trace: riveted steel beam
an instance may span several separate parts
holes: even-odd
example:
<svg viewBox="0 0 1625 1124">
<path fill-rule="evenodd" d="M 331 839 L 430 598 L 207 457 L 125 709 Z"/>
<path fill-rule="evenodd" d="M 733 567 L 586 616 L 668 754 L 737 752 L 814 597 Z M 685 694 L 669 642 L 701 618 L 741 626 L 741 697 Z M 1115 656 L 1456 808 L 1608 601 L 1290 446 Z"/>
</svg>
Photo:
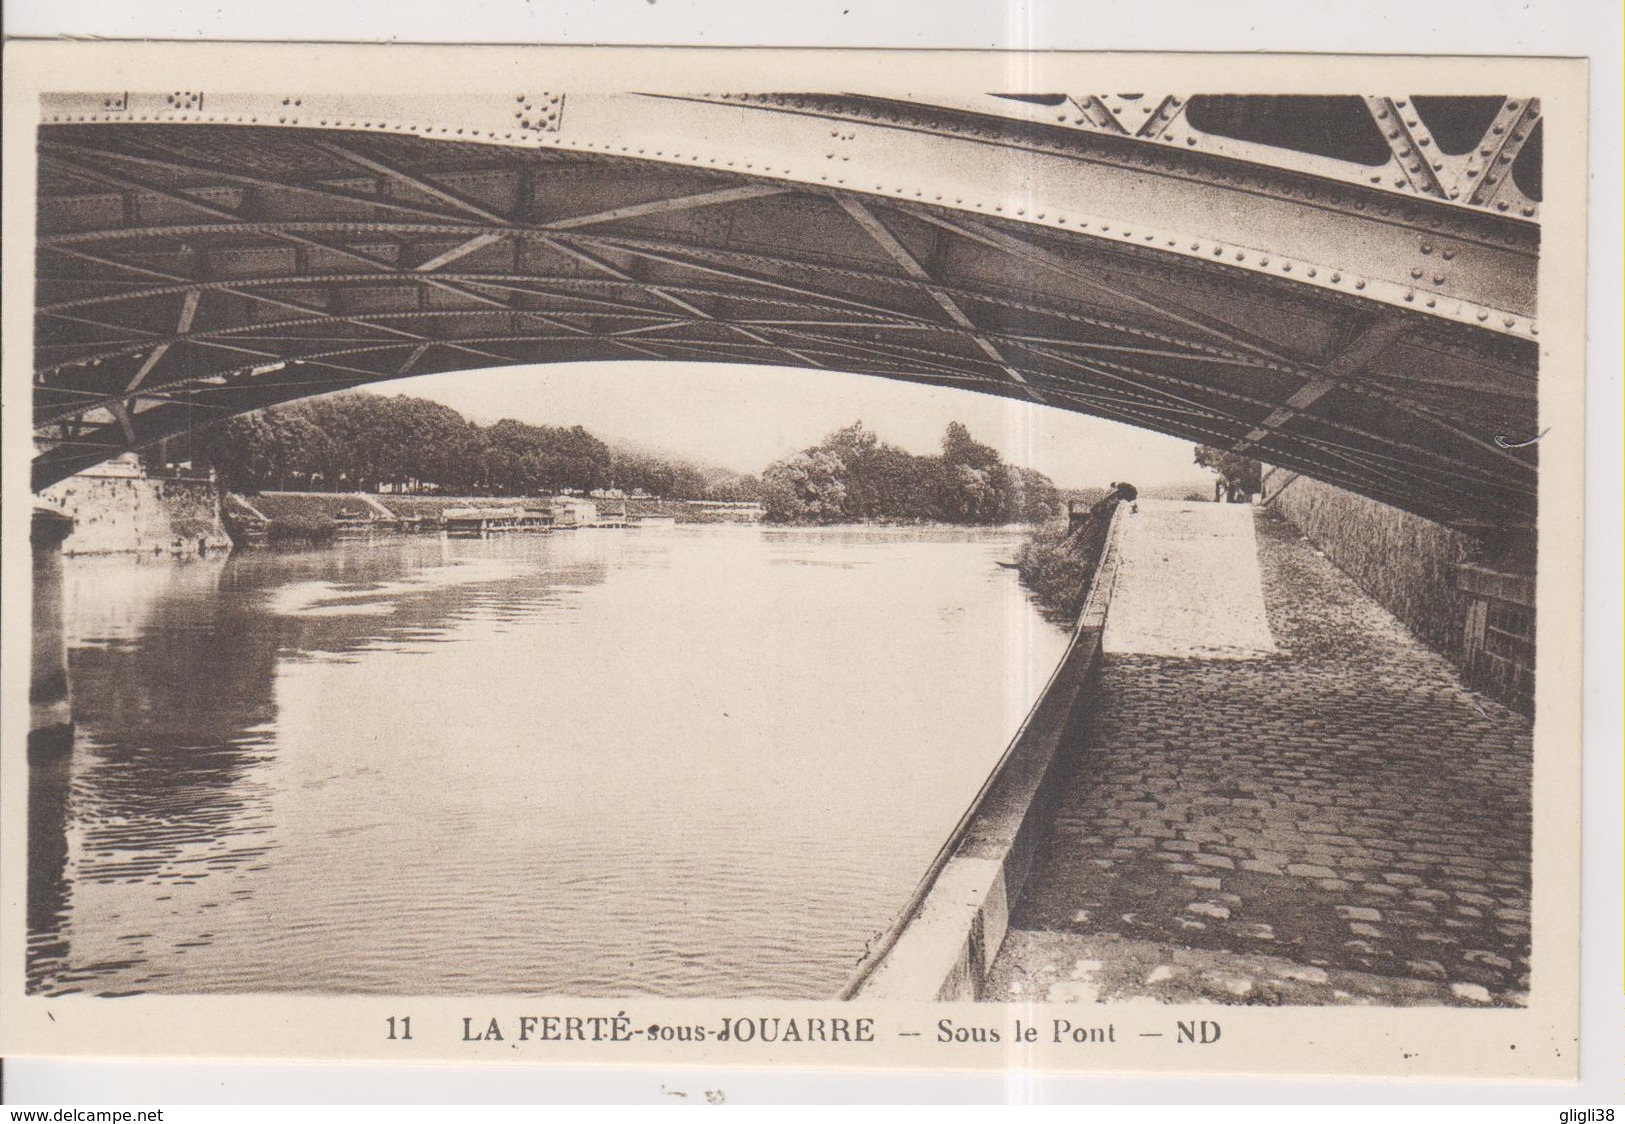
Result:
<svg viewBox="0 0 1625 1124">
<path fill-rule="evenodd" d="M 1467 194 L 1468 202 L 1482 206 L 1496 206 L 1503 210 L 1511 209 L 1511 201 L 1502 198 L 1511 180 L 1511 170 L 1519 154 L 1532 135 L 1541 118 L 1539 98 L 1510 98 L 1505 101 L 1478 145 L 1468 157 L 1462 178 L 1472 181 Z M 1534 201 L 1523 199 L 1518 211 L 1526 217 L 1534 217 Z"/>
<path fill-rule="evenodd" d="M 1263 421 L 1231 448 L 1233 452 L 1244 453 L 1259 445 L 1297 416 L 1308 410 L 1330 392 L 1344 385 L 1345 381 L 1376 360 L 1381 353 L 1404 336 L 1410 326 L 1400 319 L 1386 317 L 1369 327 L 1330 361 L 1313 374 L 1307 383 L 1295 391 Z"/>
<path fill-rule="evenodd" d="M 487 232 L 477 234 L 453 247 L 439 253 L 414 267 L 415 272 L 426 273 L 435 271 L 470 254 L 502 241 L 507 236 L 505 232 Z"/>
<path fill-rule="evenodd" d="M 153 349 L 132 377 L 126 388 L 127 393 L 136 390 L 168 352 L 173 345 L 171 341 L 165 341 Z M 185 337 L 190 330 L 199 302 L 201 294 L 193 291 L 185 294 L 182 301 L 182 307 L 174 334 L 178 337 Z"/>
<path fill-rule="evenodd" d="M 1156 140 L 1272 168 L 1289 169 L 1327 180 L 1368 186 L 1380 192 L 1413 195 L 1419 192 L 1466 206 L 1485 207 L 1488 201 L 1460 189 L 1463 161 L 1439 151 L 1421 116 L 1415 126 L 1430 142 L 1426 145 L 1408 145 L 1402 140 L 1405 130 L 1394 128 L 1392 109 L 1398 102 L 1403 115 L 1412 99 L 1404 94 L 1362 98 L 1387 114 L 1373 117 L 1387 141 L 1398 142 L 1387 165 L 1380 168 L 1296 148 L 1203 131 L 1192 124 L 1187 111 L 1189 95 L 1161 96 L 1161 112 L 1151 113 L 1148 107 L 1159 100 L 1158 96 L 1075 94 L 1044 97 L 1001 95 L 945 97 L 926 94 L 919 101 L 971 115 L 999 117 L 1035 127 L 1071 129 Z M 1524 200 L 1515 212 L 1528 219 L 1538 213 L 1531 200 Z M 1442 194 L 1429 188 L 1429 168 L 1446 188 Z M 1288 97 L 1257 98 L 1261 102 L 1291 101 Z M 1428 155 L 1427 167 L 1408 168 Z M 1137 110 L 1123 120 L 1126 106 Z M 1539 100 L 1510 98 L 1509 103 Z M 1538 118 L 1538 106 L 1529 124 Z M 1398 149 L 1409 149 L 1402 158 Z"/>
<path fill-rule="evenodd" d="M 917 259 L 864 203 L 850 197 L 838 197 L 840 205 L 910 276 L 925 283 L 928 292 L 958 326 L 967 330 L 975 344 L 985 353 L 1036 401 L 1043 402 L 1042 396 L 1030 386 L 1021 372 L 1009 364 L 998 347 L 983 334 L 955 300 L 936 284 L 930 274 Z"/>
<path fill-rule="evenodd" d="M 1022 260 L 1090 287 L 1109 291 L 1158 317 L 1177 323 L 1243 351 L 1278 360 L 1286 360 L 1278 351 L 1263 341 L 1244 333 L 1238 326 L 1220 322 L 1184 305 L 1170 296 L 1153 297 L 1132 285 L 1108 285 L 1086 270 L 1031 242 L 979 222 L 958 220 L 922 213 L 921 217 L 956 233 L 997 248 Z"/>
<path fill-rule="evenodd" d="M 1440 174 L 1443 168 L 1443 157 L 1437 152 L 1432 135 L 1409 98 L 1368 96 L 1364 99 L 1368 109 L 1393 154 L 1397 171 L 1415 192 L 1443 199 L 1449 198 L 1449 193 Z"/>
<path fill-rule="evenodd" d="M 1448 292 L 1418 301 L 1430 314 L 1467 320 L 1483 310 L 1489 330 L 1523 332 L 1533 316 L 1533 302 L 1507 299 L 1520 284 L 1532 292 L 1533 271 L 1494 259 L 1529 251 L 1534 242 L 1510 229 L 1475 232 L 1472 209 L 1376 189 L 1365 199 L 1356 185 L 1315 176 L 1323 168 L 1311 161 L 1302 169 L 1277 149 L 1277 165 L 1233 161 L 1142 139 L 1070 132 L 1066 144 L 1038 143 L 985 113 L 939 122 L 918 118 L 925 107 L 875 105 L 871 99 L 777 95 L 677 99 L 634 95 L 595 95 L 572 99 L 572 112 L 556 134 L 509 136 L 501 119 L 510 109 L 483 118 L 464 102 L 470 127 L 433 125 L 447 114 L 403 99 L 391 115 L 311 114 L 309 106 L 276 127 L 349 129 L 434 136 L 562 153 L 615 154 L 675 167 L 748 174 L 758 180 L 828 184 L 851 192 L 935 201 L 950 209 L 1002 213 L 1009 187 L 998 160 L 955 159 L 952 149 L 992 148 L 1020 154 L 1030 206 L 1024 220 L 1037 226 L 1098 231 L 1102 225 L 1153 234 L 1157 248 L 1173 254 L 1208 254 L 1212 248 L 1248 250 L 1246 269 L 1263 269 L 1256 252 L 1268 250 L 1277 268 L 1293 267 L 1293 281 L 1353 292 L 1359 299 L 1398 304 L 1413 286 L 1405 278 L 1417 235 L 1427 232 L 1477 243 L 1458 263 Z M 1304 208 L 1318 213 L 1321 227 L 1343 221 L 1368 228 L 1358 237 L 1328 228 L 1305 243 Z M 115 110 L 80 115 L 88 121 L 171 120 L 180 115 Z M 287 190 L 312 190 L 381 208 L 403 204 L 327 187 L 281 184 Z M 257 114 L 202 114 L 203 121 L 267 120 L 276 106 Z M 1147 221 L 1143 208 L 1156 180 L 1159 220 Z M 1388 245 L 1370 235 L 1387 227 L 1398 241 Z M 194 162 L 166 162 L 199 172 Z M 446 214 L 419 208 L 434 219 Z"/>
<path fill-rule="evenodd" d="M 434 220 L 459 221 L 463 216 L 391 198 L 344 191 L 334 187 L 276 179 L 262 175 L 247 174 L 175 159 L 162 159 L 143 154 L 99 148 L 84 148 L 42 140 L 41 151 L 68 157 L 90 157 L 158 171 L 180 172 L 201 178 L 255 188 L 271 189 L 281 192 L 349 204 L 353 206 L 394 212 Z"/>
<path fill-rule="evenodd" d="M 579 260 L 619 280 L 634 281 L 632 276 L 601 257 L 564 241 L 554 240 L 552 244 Z M 717 317 L 663 287 L 649 285 L 646 290 L 654 297 L 685 312 L 698 320 L 715 321 Z M 823 367 L 822 363 L 792 349 L 781 346 L 746 328 L 731 324 L 724 324 L 729 330 L 810 366 Z"/>
<path fill-rule="evenodd" d="M 315 141 L 313 146 L 363 169 L 399 183 L 488 222 L 501 223 L 506 221 L 504 217 L 422 176 L 413 174 L 375 157 L 366 156 L 347 146 L 330 141 Z"/>
<path fill-rule="evenodd" d="M 604 211 L 545 222 L 541 228 L 550 231 L 565 231 L 623 220 L 671 213 L 700 207 L 713 206 L 781 194 L 787 189 L 771 185 L 753 184 L 726 188 L 618 207 Z"/>
<path fill-rule="evenodd" d="M 37 422 L 47 476 L 79 462 L 80 450 L 118 448 L 185 429 L 191 403 L 213 416 L 364 382 L 478 366 L 639 356 L 836 368 L 1043 401 L 1226 446 L 1262 439 L 1272 458 L 1429 514 L 1517 521 L 1532 495 L 1534 452 L 1484 449 L 1490 432 L 1522 432 L 1534 409 L 1534 274 L 1539 232 L 1519 214 L 1407 188 L 1373 190 L 1300 162 L 1193 146 L 1183 97 L 1096 97 L 1100 128 L 992 116 L 961 105 L 897 104 L 840 96 L 572 97 L 568 117 L 525 96 L 493 118 L 467 98 L 415 120 L 375 98 L 334 105 L 296 97 L 279 109 L 276 173 L 254 156 L 268 125 L 247 103 L 209 95 L 159 111 L 135 96 L 105 107 L 96 124 L 158 125 L 126 151 L 116 130 L 48 129 L 41 207 Z M 1518 202 L 1504 175 L 1483 201 Z M 1399 333 L 1384 346 L 1360 333 L 1384 324 Z M 1076 112 L 1080 101 L 1022 110 Z"/>
</svg>

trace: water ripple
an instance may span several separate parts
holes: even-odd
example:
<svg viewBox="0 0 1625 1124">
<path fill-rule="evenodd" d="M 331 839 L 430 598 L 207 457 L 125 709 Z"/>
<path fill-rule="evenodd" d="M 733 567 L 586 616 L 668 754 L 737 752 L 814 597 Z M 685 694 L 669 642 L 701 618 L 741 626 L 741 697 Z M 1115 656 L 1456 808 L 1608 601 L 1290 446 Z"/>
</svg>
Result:
<svg viewBox="0 0 1625 1124">
<path fill-rule="evenodd" d="M 30 791 L 28 987 L 46 994 L 201 993 L 828 996 L 842 984 L 872 933 L 886 925 L 1001 751 L 1066 641 L 1039 620 L 999 560 L 1011 547 L 1005 533 L 910 529 L 782 531 L 720 526 L 663 535 L 587 533 L 471 542 L 410 539 L 308 552 L 247 554 L 207 567 L 69 568 L 71 656 L 81 741 L 61 770 L 38 770 Z"/>
</svg>

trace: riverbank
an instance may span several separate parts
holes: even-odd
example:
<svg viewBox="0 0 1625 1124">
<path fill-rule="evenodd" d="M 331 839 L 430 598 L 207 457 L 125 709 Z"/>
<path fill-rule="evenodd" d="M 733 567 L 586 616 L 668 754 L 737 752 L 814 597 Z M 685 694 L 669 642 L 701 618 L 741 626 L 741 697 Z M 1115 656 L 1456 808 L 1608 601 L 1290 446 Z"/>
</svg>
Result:
<svg viewBox="0 0 1625 1124">
<path fill-rule="evenodd" d="M 1045 616 L 1059 621 L 1074 620 L 1081 611 L 1092 570 L 1071 527 L 1066 522 L 1054 522 L 1035 528 L 1018 550 L 1015 565 L 1022 583 L 1034 596 Z"/>
<path fill-rule="evenodd" d="M 1058 520 L 1035 526 L 1018 551 L 1015 564 L 1023 586 L 1033 595 L 1041 611 L 1048 619 L 1068 625 L 1074 623 L 1081 613 L 1105 544 L 1107 530 L 1117 501 L 1103 496 L 1094 502 L 1085 513 L 1073 510 Z"/>
<path fill-rule="evenodd" d="M 229 493 L 223 498 L 226 525 L 237 543 L 268 541 L 327 542 L 336 537 L 361 537 L 443 531 L 450 513 L 460 514 L 520 510 L 538 513 L 546 527 L 625 526 L 643 523 L 756 523 L 762 518 L 761 505 L 748 503 L 620 497 L 542 496 L 467 496 L 267 491 L 249 495 Z"/>
</svg>

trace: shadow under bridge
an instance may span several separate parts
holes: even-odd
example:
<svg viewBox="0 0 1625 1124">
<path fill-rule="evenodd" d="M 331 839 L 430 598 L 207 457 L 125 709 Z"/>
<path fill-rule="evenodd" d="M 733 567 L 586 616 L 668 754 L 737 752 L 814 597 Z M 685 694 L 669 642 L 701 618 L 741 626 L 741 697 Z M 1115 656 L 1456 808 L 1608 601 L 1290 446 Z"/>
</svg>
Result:
<svg viewBox="0 0 1625 1124">
<path fill-rule="evenodd" d="M 423 98 L 176 91 L 60 94 L 44 98 L 39 146 L 34 485 L 37 489 L 116 454 L 282 401 L 410 375 L 507 365 L 618 359 L 716 361 L 842 370 L 1026 399 L 1242 452 L 1462 528 L 1529 527 L 1535 511 L 1536 450 L 1501 447 L 1535 433 L 1540 106 L 1531 99 L 1040 94 L 899 100 L 850 95 L 599 95 L 515 90 L 511 95 Z"/>
</svg>

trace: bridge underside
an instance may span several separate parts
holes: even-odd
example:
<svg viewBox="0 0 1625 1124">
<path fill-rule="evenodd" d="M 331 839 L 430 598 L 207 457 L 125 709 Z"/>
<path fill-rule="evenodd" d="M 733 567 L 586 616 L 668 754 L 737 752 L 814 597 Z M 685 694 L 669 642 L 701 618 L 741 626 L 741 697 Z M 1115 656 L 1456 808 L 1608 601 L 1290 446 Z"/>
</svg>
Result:
<svg viewBox="0 0 1625 1124">
<path fill-rule="evenodd" d="M 1539 231 L 1501 216 L 1341 183 L 1315 184 L 1217 155 L 1177 150 L 1153 171 L 1118 155 L 1126 141 L 1074 130 L 1057 139 L 1023 121 L 956 144 L 1007 189 L 974 201 L 956 192 L 962 167 L 904 185 L 832 174 L 846 159 L 834 146 L 814 173 L 621 146 L 513 145 L 391 131 L 155 119 L 46 124 L 40 131 L 35 404 L 36 489 L 129 449 L 282 401 L 410 375 L 510 365 L 610 360 L 704 360 L 850 371 L 1035 401 L 1239 451 L 1457 526 L 1526 526 L 1535 517 L 1535 449 L 1505 447 L 1537 432 L 1532 274 Z M 1118 202 L 1071 219 L 1045 203 L 1042 161 L 1072 161 L 1078 183 Z M 892 128 L 898 145 L 950 139 L 917 123 Z M 1205 209 L 1228 238 L 1198 231 Z M 817 121 L 839 142 L 839 112 Z"/>
</svg>

